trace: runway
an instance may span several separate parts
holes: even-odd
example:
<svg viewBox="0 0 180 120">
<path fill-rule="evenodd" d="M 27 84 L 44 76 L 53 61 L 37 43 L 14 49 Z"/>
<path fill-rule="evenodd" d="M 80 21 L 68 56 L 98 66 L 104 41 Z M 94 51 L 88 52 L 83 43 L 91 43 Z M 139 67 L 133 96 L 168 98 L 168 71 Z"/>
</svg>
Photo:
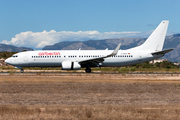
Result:
<svg viewBox="0 0 180 120">
<path fill-rule="evenodd" d="M 180 76 L 180 73 L 175 73 L 171 72 L 161 73 L 153 72 L 155 73 L 138 72 L 125 73 L 111 72 L 112 73 L 104 72 L 98 72 L 100 71 L 96 72 L 89 73 L 81 72 L 77 72 L 69 71 L 63 72 L 55 71 L 51 72 L 50 70 L 50 72 L 38 71 L 34 72 L 34 70 L 30 71 L 29 69 L 28 71 L 23 73 L 15 71 L 15 72 L 8 71 L 0 72 L 0 75 L 23 75 L 21 76 L 26 75 L 24 76 L 29 75 L 45 75 L 49 76 L 48 75 L 52 76 L 53 74 L 53 76 L 66 75 L 92 75 L 105 74 L 114 75 L 112 74 L 119 75 L 125 75 L 130 76 L 128 75 L 139 76 L 149 76 L 147 75 L 154 76 Z"/>
</svg>

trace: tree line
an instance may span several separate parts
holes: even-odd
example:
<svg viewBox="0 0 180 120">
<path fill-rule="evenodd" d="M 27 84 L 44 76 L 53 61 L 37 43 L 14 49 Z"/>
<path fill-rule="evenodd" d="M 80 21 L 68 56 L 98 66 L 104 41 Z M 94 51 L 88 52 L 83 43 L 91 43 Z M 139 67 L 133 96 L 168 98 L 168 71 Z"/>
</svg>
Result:
<svg viewBox="0 0 180 120">
<path fill-rule="evenodd" d="M 7 59 L 7 58 L 12 56 L 14 54 L 18 52 L 11 52 L 3 51 L 5 52 L 0 52 L 0 60 L 2 58 Z"/>
<path fill-rule="evenodd" d="M 134 65 L 133 66 L 137 68 L 179 68 L 179 66 L 178 65 L 174 65 L 174 63 L 169 61 L 164 61 L 162 62 L 157 62 L 153 64 L 152 64 L 148 62 L 146 62 Z"/>
</svg>

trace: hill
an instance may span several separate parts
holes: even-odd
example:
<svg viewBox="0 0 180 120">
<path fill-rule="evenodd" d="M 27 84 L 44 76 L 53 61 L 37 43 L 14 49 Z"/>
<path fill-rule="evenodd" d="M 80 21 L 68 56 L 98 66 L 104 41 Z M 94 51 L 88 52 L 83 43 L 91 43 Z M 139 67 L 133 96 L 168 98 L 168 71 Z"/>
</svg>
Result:
<svg viewBox="0 0 180 120">
<path fill-rule="evenodd" d="M 5 52 L 3 51 L 12 52 L 21 52 L 25 50 L 28 51 L 32 51 L 33 49 L 32 48 L 22 47 L 17 47 L 12 45 L 0 44 L 0 52 Z"/>
<path fill-rule="evenodd" d="M 121 49 L 127 49 L 133 47 L 134 47 L 141 44 L 142 43 L 147 39 L 144 38 L 116 38 L 118 39 L 113 39 L 97 40 L 80 41 L 65 41 L 57 43 L 53 45 L 46 46 L 42 49 L 45 50 L 76 50 L 80 48 L 83 50 L 87 50 L 100 49 L 104 49 L 108 48 L 109 49 L 114 49 L 119 43 L 123 44 L 121 45 Z"/>
<path fill-rule="evenodd" d="M 141 45 L 147 38 L 116 38 L 118 39 L 113 39 L 97 40 L 79 41 L 65 41 L 57 43 L 53 45 L 46 46 L 42 49 L 45 50 L 76 50 L 80 48 L 83 50 L 104 49 L 107 49 L 105 48 L 111 49 L 113 50 L 120 42 L 121 44 L 121 48 L 119 48 L 123 50 L 128 49 L 137 46 Z M 167 59 L 173 62 L 180 62 L 180 52 L 179 54 L 180 48 L 180 34 L 173 34 L 175 35 L 168 36 L 166 37 L 164 45 L 164 49 L 166 49 L 173 48 L 174 50 L 169 53 L 166 54 L 163 58 L 163 59 Z"/>
</svg>

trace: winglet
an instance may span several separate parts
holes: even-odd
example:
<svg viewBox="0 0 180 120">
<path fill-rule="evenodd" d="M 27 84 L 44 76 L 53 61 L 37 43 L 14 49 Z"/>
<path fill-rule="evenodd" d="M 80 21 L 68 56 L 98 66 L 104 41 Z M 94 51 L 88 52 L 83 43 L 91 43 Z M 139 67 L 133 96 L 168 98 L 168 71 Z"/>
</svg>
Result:
<svg viewBox="0 0 180 120">
<path fill-rule="evenodd" d="M 121 44 L 120 42 L 118 45 L 111 54 L 106 57 L 108 57 L 113 56 L 117 54 L 120 48 Z"/>
</svg>

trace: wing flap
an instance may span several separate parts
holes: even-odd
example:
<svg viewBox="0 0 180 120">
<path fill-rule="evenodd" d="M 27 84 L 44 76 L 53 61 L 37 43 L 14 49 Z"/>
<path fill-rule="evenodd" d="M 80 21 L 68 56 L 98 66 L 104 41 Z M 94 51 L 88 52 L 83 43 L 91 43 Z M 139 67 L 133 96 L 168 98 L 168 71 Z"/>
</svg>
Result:
<svg viewBox="0 0 180 120">
<path fill-rule="evenodd" d="M 96 64 L 103 62 L 104 60 L 104 58 L 110 57 L 116 55 L 118 52 L 120 48 L 121 44 L 122 43 L 118 44 L 118 45 L 111 54 L 110 54 L 106 56 L 95 58 L 85 60 L 79 61 L 80 64 L 84 64 L 89 62 L 92 63 L 98 63 Z"/>
</svg>

